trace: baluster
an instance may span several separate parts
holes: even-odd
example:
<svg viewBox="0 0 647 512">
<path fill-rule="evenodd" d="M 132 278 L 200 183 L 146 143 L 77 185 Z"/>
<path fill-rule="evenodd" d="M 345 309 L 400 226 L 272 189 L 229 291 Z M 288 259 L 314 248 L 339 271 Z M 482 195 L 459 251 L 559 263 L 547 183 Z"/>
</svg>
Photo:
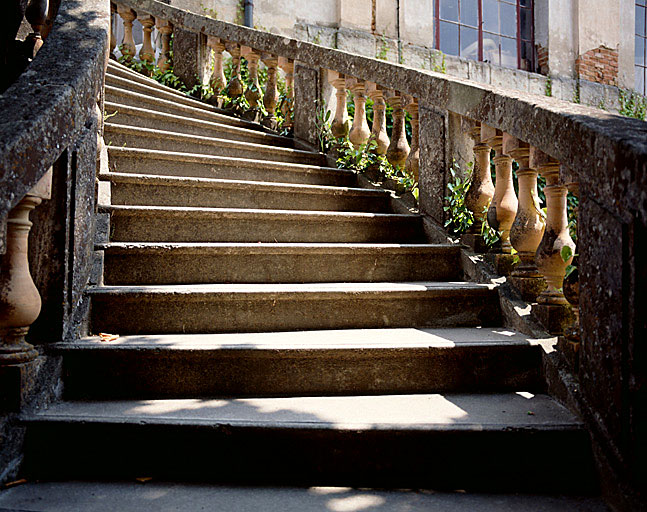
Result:
<svg viewBox="0 0 647 512">
<path fill-rule="evenodd" d="M 267 80 L 265 92 L 263 99 L 263 103 L 267 114 L 262 120 L 262 124 L 271 129 L 276 130 L 277 126 L 277 120 L 275 114 L 278 100 L 277 81 L 277 74 L 278 58 L 270 54 L 264 54 L 263 61 L 267 67 Z"/>
<path fill-rule="evenodd" d="M 349 135 L 349 139 L 353 146 L 357 149 L 368 141 L 371 133 L 366 118 L 366 111 L 365 106 L 366 102 L 365 85 L 365 81 L 351 78 L 347 80 L 347 86 L 353 95 L 353 101 L 355 108 L 353 123 Z"/>
<path fill-rule="evenodd" d="M 559 183 L 559 163 L 536 148 L 531 148 L 530 166 L 537 169 L 546 180 L 544 191 L 547 209 L 545 230 L 535 256 L 535 262 L 539 271 L 545 278 L 547 287 L 537 298 L 538 304 L 532 309 L 550 333 L 561 333 L 571 321 L 571 315 L 567 306 L 568 302 L 561 291 L 567 266 L 572 261 L 571 257 L 565 262 L 562 258 L 562 248 L 569 247 L 574 254 L 575 245 L 568 232 L 567 203 L 567 187 Z"/>
<path fill-rule="evenodd" d="M 115 15 L 117 8 L 115 4 L 111 2 L 110 5 L 111 24 L 110 25 L 111 28 L 110 33 L 110 57 L 114 59 L 115 58 L 114 53 L 117 44 L 115 30 Z"/>
<path fill-rule="evenodd" d="M 125 61 L 130 62 L 136 53 L 136 47 L 134 41 L 132 32 L 133 28 L 133 22 L 136 18 L 136 13 L 132 9 L 119 5 L 117 7 L 117 11 L 123 21 L 124 27 L 124 34 L 122 44 L 120 49 Z"/>
<path fill-rule="evenodd" d="M 411 148 L 405 163 L 405 170 L 409 176 L 412 176 L 418 183 L 419 165 L 419 155 L 420 151 L 419 144 L 419 121 L 418 104 L 417 99 L 409 96 L 407 104 L 405 108 L 410 115 L 411 119 L 411 131 L 412 135 L 411 142 Z"/>
<path fill-rule="evenodd" d="M 369 82 L 367 88 L 369 97 L 373 102 L 373 121 L 371 131 L 371 139 L 376 141 L 375 153 L 379 155 L 385 155 L 390 143 L 386 128 L 386 113 L 385 115 L 386 105 L 382 89 L 375 83 Z"/>
<path fill-rule="evenodd" d="M 30 212 L 44 200 L 51 198 L 52 169 L 50 169 L 39 182 L 9 213 L 7 223 L 7 240 L 6 253 L 0 257 L 0 366 L 29 362 L 38 356 L 38 352 L 25 339 L 30 326 L 38 317 L 41 307 L 41 298 L 30 274 L 28 258 L 28 238 L 32 223 L 29 219 Z"/>
<path fill-rule="evenodd" d="M 256 122 L 260 121 L 260 115 L 259 102 L 262 97 L 258 76 L 258 65 L 260 58 L 260 53 L 248 47 L 243 47 L 240 54 L 245 57 L 247 61 L 249 74 L 252 84 L 245 92 L 245 97 L 249 104 L 249 109 L 242 115 L 246 119 Z"/>
<path fill-rule="evenodd" d="M 171 51 L 170 47 L 171 35 L 173 31 L 173 27 L 170 22 L 157 18 L 156 21 L 156 27 L 161 35 L 161 42 L 162 46 L 157 63 L 158 68 L 162 71 L 168 71 L 171 67 Z"/>
<path fill-rule="evenodd" d="M 513 248 L 510 242 L 510 230 L 516 214 L 518 203 L 514 189 L 512 171 L 512 158 L 502 152 L 503 138 L 501 131 L 482 124 L 481 129 L 482 140 L 488 144 L 495 150 L 496 154 L 493 160 L 495 167 L 495 192 L 487 216 L 488 222 L 491 227 L 501 232 L 501 251 L 509 254 Z"/>
<path fill-rule="evenodd" d="M 290 129 L 293 127 L 294 104 L 294 89 L 293 85 L 294 77 L 294 61 L 283 57 L 279 57 L 279 67 L 285 72 L 286 92 L 286 96 L 281 105 L 281 112 L 284 117 L 284 121 L 283 128 Z"/>
<path fill-rule="evenodd" d="M 155 24 L 155 19 L 149 15 L 140 15 L 138 18 L 143 28 L 143 42 L 139 52 L 139 59 L 143 62 L 154 63 L 155 59 L 155 52 L 152 43 L 151 35 L 153 27 Z"/>
<path fill-rule="evenodd" d="M 214 92 L 214 97 L 217 97 L 222 90 L 226 87 L 226 78 L 224 73 L 223 60 L 223 53 L 225 50 L 225 45 L 218 37 L 208 36 L 207 41 L 208 46 L 214 53 L 214 62 L 213 71 L 209 83 Z"/>
<path fill-rule="evenodd" d="M 334 117 L 331 123 L 331 132 L 335 138 L 345 138 L 349 132 L 349 126 L 346 99 L 346 79 L 343 75 L 333 71 L 329 71 L 329 82 L 334 89 L 335 87 L 336 105 Z"/>
<path fill-rule="evenodd" d="M 240 75 L 240 69 L 241 47 L 236 43 L 226 43 L 226 48 L 232 57 L 232 65 L 233 63 L 232 75 L 226 90 L 228 96 L 233 99 L 239 98 L 243 93 L 243 87 Z"/>
<path fill-rule="evenodd" d="M 474 221 L 469 231 L 472 236 L 468 238 L 474 243 L 468 243 L 474 250 L 481 251 L 485 250 L 480 235 L 486 208 L 488 208 L 494 196 L 495 187 L 492 181 L 490 169 L 490 160 L 491 148 L 486 142 L 482 141 L 480 122 L 473 125 L 470 122 L 469 131 L 470 137 L 474 140 L 475 144 L 473 148 L 474 156 L 474 165 L 472 174 L 471 183 L 466 195 L 465 202 L 466 207 L 472 212 Z"/>
<path fill-rule="evenodd" d="M 42 34 L 46 23 L 49 8 L 49 4 L 48 0 L 31 0 L 25 11 L 25 17 L 32 27 L 32 31 L 26 38 L 25 43 L 28 49 L 27 52 L 27 57 L 34 58 L 36 54 L 42 46 L 43 42 Z"/>
<path fill-rule="evenodd" d="M 390 143 L 386 155 L 388 161 L 395 167 L 403 168 L 410 151 L 410 148 L 406 137 L 405 124 L 405 116 L 403 108 L 403 98 L 399 92 L 396 92 L 386 100 L 393 109 L 393 125 Z"/>
<path fill-rule="evenodd" d="M 544 290 L 545 284 L 535 264 L 535 254 L 544 233 L 545 222 L 541 211 L 537 188 L 537 171 L 529 166 L 530 156 L 530 149 L 529 145 L 504 132 L 503 137 L 503 153 L 509 155 L 518 162 L 519 168 L 517 172 L 518 184 L 519 206 L 514 221 L 510 230 L 510 240 L 512 245 L 517 252 L 520 261 L 515 267 L 510 277 L 512 285 L 519 290 L 523 299 L 529 302 L 534 302 L 539 294 Z"/>
<path fill-rule="evenodd" d="M 564 342 L 565 340 L 569 351 L 565 354 L 573 366 L 577 371 L 578 362 L 578 358 L 577 354 L 579 350 L 580 338 L 579 303 L 579 291 L 578 256 L 575 255 L 571 263 L 575 267 L 572 271 L 569 276 L 564 279 L 563 286 L 563 292 L 572 309 L 573 321 L 571 325 L 564 330 L 564 341 L 560 340 L 560 345 L 563 352 L 565 351 Z M 569 191 L 575 196 L 579 198 L 579 182 L 575 181 L 570 181 L 567 186 Z M 574 174 L 569 170 L 566 174 L 571 176 Z"/>
</svg>

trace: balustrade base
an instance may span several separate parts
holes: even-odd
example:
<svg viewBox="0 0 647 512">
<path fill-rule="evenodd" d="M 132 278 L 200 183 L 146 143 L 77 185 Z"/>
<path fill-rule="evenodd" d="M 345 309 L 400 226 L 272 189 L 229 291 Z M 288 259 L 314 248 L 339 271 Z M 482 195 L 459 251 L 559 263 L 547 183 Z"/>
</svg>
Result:
<svg viewBox="0 0 647 512">
<path fill-rule="evenodd" d="M 261 121 L 262 117 L 262 114 L 259 108 L 253 108 L 246 111 L 242 113 L 242 118 L 249 121 L 257 123 Z"/>
<path fill-rule="evenodd" d="M 571 309 L 570 305 L 542 304 L 534 304 L 532 307 L 532 313 L 541 323 L 548 332 L 552 334 L 563 334 L 566 328 L 572 324 L 574 318 Z"/>
<path fill-rule="evenodd" d="M 379 164 L 372 164 L 365 169 L 362 174 L 370 181 L 374 183 L 381 183 L 384 177 Z"/>
<path fill-rule="evenodd" d="M 512 273 L 514 266 L 514 262 L 515 258 L 512 254 L 502 253 L 488 253 L 484 255 L 484 261 L 490 265 L 494 268 L 496 274 L 502 276 L 508 276 Z"/>
<path fill-rule="evenodd" d="M 273 131 L 278 131 L 278 123 L 276 118 L 272 116 L 272 117 L 268 116 L 264 116 L 261 121 L 262 126 L 263 126 Z"/>
<path fill-rule="evenodd" d="M 468 247 L 472 252 L 477 253 L 487 253 L 489 249 L 480 233 L 468 233 L 463 234 L 460 239 L 462 244 Z"/>
<path fill-rule="evenodd" d="M 0 394 L 0 413 L 17 412 L 22 410 L 33 387 L 34 376 L 39 365 L 37 361 L 30 361 L 30 362 L 12 365 L 0 366 L 0 389 L 3 391 Z"/>
<path fill-rule="evenodd" d="M 522 277 L 511 275 L 513 276 L 508 277 L 508 281 L 520 294 L 523 300 L 527 302 L 535 302 L 537 298 L 547 287 L 545 280 L 541 277 Z"/>
<path fill-rule="evenodd" d="M 24 340 L 29 328 L 14 328 L 0 334 L 0 368 L 7 365 L 12 365 L 24 363 L 34 360 L 39 354 L 32 345 Z"/>
<path fill-rule="evenodd" d="M 580 342 L 576 340 L 573 340 L 565 336 L 559 336 L 558 341 L 556 346 L 558 351 L 561 353 L 575 375 L 579 370 L 579 356 Z"/>
</svg>

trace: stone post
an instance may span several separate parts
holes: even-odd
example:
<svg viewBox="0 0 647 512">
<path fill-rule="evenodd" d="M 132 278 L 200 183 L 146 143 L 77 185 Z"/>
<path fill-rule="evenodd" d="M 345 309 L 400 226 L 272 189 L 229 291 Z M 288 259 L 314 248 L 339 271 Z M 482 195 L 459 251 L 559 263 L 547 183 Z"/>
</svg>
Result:
<svg viewBox="0 0 647 512">
<path fill-rule="evenodd" d="M 249 110 L 243 114 L 244 118 L 251 121 L 258 122 L 260 119 L 260 115 L 259 102 L 262 97 L 258 76 L 258 65 L 260 58 L 260 53 L 248 47 L 243 47 L 241 50 L 241 56 L 244 56 L 247 61 L 249 74 L 252 84 L 245 92 L 245 97 L 249 105 Z"/>
<path fill-rule="evenodd" d="M 168 71 L 171 67 L 170 45 L 171 35 L 173 31 L 173 28 L 170 22 L 157 18 L 156 21 L 156 27 L 161 35 L 161 42 L 162 46 L 157 63 L 158 68 L 162 71 Z"/>
<path fill-rule="evenodd" d="M 149 15 L 140 15 L 138 18 L 142 25 L 143 29 L 143 41 L 142 46 L 139 52 L 139 59 L 144 62 L 153 63 L 155 58 L 155 54 L 152 43 L 151 34 L 155 21 L 153 17 Z"/>
<path fill-rule="evenodd" d="M 410 151 L 410 148 L 406 137 L 405 124 L 405 117 L 403 107 L 403 100 L 402 95 L 398 92 L 396 92 L 386 100 L 393 109 L 393 126 L 390 144 L 387 150 L 386 156 L 389 162 L 395 167 L 403 168 Z"/>
<path fill-rule="evenodd" d="M 28 362 L 36 358 L 38 354 L 32 345 L 25 341 L 25 337 L 31 325 L 39 315 L 41 307 L 40 295 L 33 282 L 28 263 L 28 238 L 32 223 L 29 219 L 30 212 L 44 200 L 51 198 L 52 170 L 50 169 L 39 182 L 9 213 L 7 223 L 7 251 L 0 259 L 0 367 Z"/>
<path fill-rule="evenodd" d="M 373 103 L 373 122 L 371 132 L 371 138 L 376 141 L 377 145 L 375 151 L 377 155 L 386 155 L 387 150 L 390 143 L 386 128 L 386 105 L 382 89 L 374 83 L 369 83 L 368 88 L 368 94 Z"/>
<path fill-rule="evenodd" d="M 135 54 L 136 49 L 132 33 L 133 26 L 133 22 L 136 18 L 136 12 L 125 6 L 117 5 L 117 11 L 123 21 L 124 27 L 124 35 L 120 50 L 126 61 L 131 61 Z"/>
<path fill-rule="evenodd" d="M 568 264 L 572 261 L 572 257 L 564 261 L 562 257 L 562 251 L 564 247 L 569 247 L 572 253 L 575 254 L 575 245 L 568 231 L 567 204 L 567 187 L 559 183 L 559 163 L 536 148 L 531 149 L 530 166 L 537 169 L 546 180 L 546 185 L 544 189 L 547 213 L 545 230 L 535 256 L 535 262 L 539 271 L 545 278 L 547 287 L 537 298 L 538 305 L 533 307 L 533 311 L 548 331 L 555 334 L 562 333 L 571 321 L 571 314 L 569 310 L 568 303 L 562 292 L 565 270 Z"/>
<path fill-rule="evenodd" d="M 267 114 L 262 120 L 262 124 L 267 127 L 274 130 L 277 128 L 277 122 L 275 114 L 278 101 L 277 80 L 277 74 L 278 58 L 270 54 L 265 54 L 263 57 L 263 61 L 267 67 L 267 80 L 265 92 L 263 99 L 263 103 Z"/>
<path fill-rule="evenodd" d="M 464 123 L 469 124 L 465 128 L 475 143 L 473 147 L 474 162 L 470 186 L 466 194 L 465 205 L 473 214 L 474 221 L 467 234 L 462 238 L 462 242 L 477 252 L 484 252 L 486 248 L 482 240 L 481 231 L 484 217 L 494 195 L 494 185 L 492 181 L 490 169 L 490 161 L 491 147 L 481 140 L 481 128 L 480 123 L 464 119 Z"/>
<path fill-rule="evenodd" d="M 496 154 L 494 159 L 496 178 L 494 195 L 487 216 L 488 223 L 493 228 L 501 232 L 501 248 L 503 253 L 510 253 L 512 249 L 510 241 L 510 229 L 517 211 L 518 203 L 514 189 L 512 171 L 512 157 L 503 153 L 503 137 L 501 131 L 482 124 L 481 129 L 481 141 L 486 143 L 495 150 Z"/>
<path fill-rule="evenodd" d="M 316 118 L 317 118 L 317 109 L 322 107 L 320 98 L 321 90 L 321 72 L 320 68 L 313 68 L 297 60 L 294 65 L 294 136 L 297 140 L 305 142 L 311 146 L 318 146 L 319 135 Z"/>
<path fill-rule="evenodd" d="M 335 112 L 331 125 L 331 132 L 335 138 L 345 138 L 349 132 L 349 124 L 346 101 L 346 81 L 345 76 L 334 71 L 328 71 L 328 80 L 331 86 L 335 88 L 336 103 Z"/>
<path fill-rule="evenodd" d="M 294 61 L 283 57 L 279 57 L 278 62 L 279 67 L 285 72 L 286 92 L 286 97 L 281 104 L 281 112 L 284 117 L 284 121 L 283 128 L 290 129 L 293 127 L 294 115 Z"/>
<path fill-rule="evenodd" d="M 428 214 L 440 227 L 444 222 L 445 215 L 444 208 L 445 202 L 448 164 L 447 151 L 447 128 L 446 113 L 428 104 L 419 103 L 419 126 L 420 148 L 419 181 L 419 203 L 421 213 Z"/>
<path fill-rule="evenodd" d="M 408 101 L 405 108 L 411 117 L 411 130 L 412 134 L 411 143 L 411 148 L 408 156 L 405 162 L 405 170 L 409 176 L 412 176 L 416 182 L 418 182 L 419 176 L 419 160 L 420 156 L 419 135 L 418 103 L 416 98 L 411 97 L 407 97 Z"/>
<path fill-rule="evenodd" d="M 366 118 L 366 90 L 365 81 L 351 78 L 346 79 L 348 89 L 353 93 L 353 101 L 355 108 L 353 123 L 349 135 L 349 139 L 353 146 L 357 149 L 368 141 L 371 133 Z"/>
<path fill-rule="evenodd" d="M 204 34 L 191 32 L 178 27 L 174 27 L 173 54 L 173 66 L 174 72 L 184 83 L 189 89 L 194 87 L 195 85 L 208 83 L 211 69 L 210 62 L 210 50 L 207 46 L 206 37 Z"/>
<path fill-rule="evenodd" d="M 510 233 L 510 242 L 518 254 L 519 262 L 515 267 L 510 277 L 511 284 L 519 291 L 523 299 L 529 302 L 534 302 L 537 297 L 545 288 L 545 283 L 535 264 L 535 254 L 544 233 L 545 222 L 541 211 L 537 188 L 537 170 L 529 167 L 530 151 L 529 145 L 504 132 L 503 137 L 503 153 L 508 154 L 518 162 L 519 168 L 517 172 L 518 181 L 519 206 Z"/>
</svg>

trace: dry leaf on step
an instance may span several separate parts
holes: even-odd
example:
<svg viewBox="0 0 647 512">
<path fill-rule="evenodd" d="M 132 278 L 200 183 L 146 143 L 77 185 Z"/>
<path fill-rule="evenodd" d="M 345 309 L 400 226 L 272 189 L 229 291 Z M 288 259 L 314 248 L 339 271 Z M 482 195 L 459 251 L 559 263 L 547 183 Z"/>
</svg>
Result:
<svg viewBox="0 0 647 512">
<path fill-rule="evenodd" d="M 118 340 L 119 336 L 118 334 L 100 333 L 99 334 L 100 341 L 105 342 L 113 341 Z"/>
</svg>

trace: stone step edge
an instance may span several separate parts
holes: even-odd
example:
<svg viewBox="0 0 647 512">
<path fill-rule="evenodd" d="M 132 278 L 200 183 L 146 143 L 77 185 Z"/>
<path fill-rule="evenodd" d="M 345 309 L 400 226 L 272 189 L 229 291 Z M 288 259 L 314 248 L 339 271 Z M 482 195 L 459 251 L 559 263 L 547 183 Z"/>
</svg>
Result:
<svg viewBox="0 0 647 512">
<path fill-rule="evenodd" d="M 210 121 L 182 116 L 140 107 L 131 106 L 106 100 L 104 104 L 104 112 L 109 120 L 114 114 L 123 113 L 136 116 L 171 121 L 183 124 L 196 126 L 217 131 L 223 131 L 247 137 L 266 140 L 268 143 L 277 142 L 282 142 L 291 145 L 294 141 L 289 138 L 256 130 Z"/>
<path fill-rule="evenodd" d="M 271 170 L 291 170 L 305 172 L 321 172 L 354 176 L 355 174 L 353 170 L 287 162 L 281 162 L 234 157 L 229 157 L 170 151 L 154 150 L 138 148 L 131 148 L 125 147 L 121 148 L 109 146 L 107 151 L 115 157 L 130 158 L 140 158 L 144 157 L 151 160 L 159 160 L 192 163 L 217 164 L 227 164 L 231 166 L 251 168 L 263 168 Z"/>
<path fill-rule="evenodd" d="M 199 188 L 230 189 L 257 190 L 261 191 L 274 192 L 312 194 L 332 194 L 342 196 L 363 196 L 379 198 L 386 198 L 390 197 L 389 191 L 383 190 L 325 185 L 282 183 L 248 180 L 241 180 L 214 178 L 191 177 L 112 172 L 100 174 L 100 179 L 109 181 L 113 183 L 123 183 L 147 186 L 190 187 Z"/>
<path fill-rule="evenodd" d="M 323 154 L 317 152 L 255 143 L 214 137 L 193 135 L 167 130 L 161 130 L 137 127 L 135 126 L 107 122 L 105 125 L 105 134 L 116 133 L 135 135 L 142 137 L 165 139 L 171 138 L 181 141 L 193 142 L 207 146 L 226 147 L 233 148 L 244 149 L 266 153 L 275 153 L 298 156 L 299 157 L 317 157 L 324 158 Z"/>
<path fill-rule="evenodd" d="M 418 214 L 374 213 L 296 210 L 224 208 L 184 207 L 113 205 L 112 205 L 99 205 L 99 213 L 113 213 L 125 215 L 147 214 L 152 215 L 178 215 L 188 213 L 227 217 L 231 219 L 259 216 L 273 218 L 280 220 L 290 220 L 290 218 L 305 218 L 311 220 L 318 217 L 322 220 L 363 221 L 383 220 L 420 221 L 422 217 Z"/>
</svg>

